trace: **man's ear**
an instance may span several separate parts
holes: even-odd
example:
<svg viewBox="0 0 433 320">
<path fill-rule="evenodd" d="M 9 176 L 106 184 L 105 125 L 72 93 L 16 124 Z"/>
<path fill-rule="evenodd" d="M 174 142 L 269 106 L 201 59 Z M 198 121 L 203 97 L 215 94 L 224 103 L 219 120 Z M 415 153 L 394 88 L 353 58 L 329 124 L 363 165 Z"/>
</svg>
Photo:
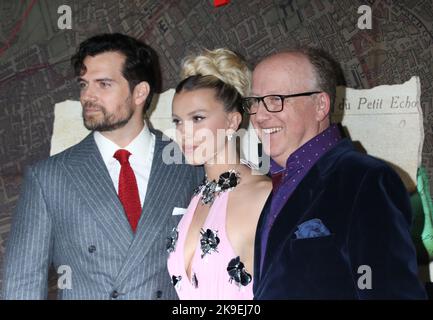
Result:
<svg viewBox="0 0 433 320">
<path fill-rule="evenodd" d="M 150 87 L 148 83 L 149 82 L 143 81 L 141 82 L 135 86 L 132 97 L 135 105 L 143 105 L 146 100 L 150 92 Z"/>
<path fill-rule="evenodd" d="M 316 120 L 320 122 L 327 118 L 329 114 L 330 110 L 330 104 L 331 104 L 329 95 L 327 93 L 323 92 L 319 94 L 317 94 L 316 115 Z"/>
<path fill-rule="evenodd" d="M 237 131 L 242 121 L 242 116 L 239 112 L 235 111 L 237 112 L 230 112 L 228 115 L 228 122 L 229 120 L 228 128 L 234 131 Z"/>
</svg>

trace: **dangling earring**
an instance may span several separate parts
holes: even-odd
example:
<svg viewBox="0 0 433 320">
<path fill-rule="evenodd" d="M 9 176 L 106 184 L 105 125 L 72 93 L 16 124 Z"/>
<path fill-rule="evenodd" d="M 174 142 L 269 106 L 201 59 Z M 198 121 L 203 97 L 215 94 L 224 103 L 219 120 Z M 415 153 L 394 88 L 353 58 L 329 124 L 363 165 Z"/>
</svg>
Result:
<svg viewBox="0 0 433 320">
<path fill-rule="evenodd" d="M 237 162 L 237 151 L 235 135 L 235 131 L 230 129 L 229 133 L 227 135 L 227 141 L 226 146 L 227 150 L 227 154 L 224 156 L 228 157 L 225 159 L 226 163 L 231 164 L 236 164 Z"/>
<path fill-rule="evenodd" d="M 228 130 L 227 139 L 229 143 L 233 138 L 234 132 L 234 131 L 233 129 L 228 129 L 227 132 Z"/>
</svg>

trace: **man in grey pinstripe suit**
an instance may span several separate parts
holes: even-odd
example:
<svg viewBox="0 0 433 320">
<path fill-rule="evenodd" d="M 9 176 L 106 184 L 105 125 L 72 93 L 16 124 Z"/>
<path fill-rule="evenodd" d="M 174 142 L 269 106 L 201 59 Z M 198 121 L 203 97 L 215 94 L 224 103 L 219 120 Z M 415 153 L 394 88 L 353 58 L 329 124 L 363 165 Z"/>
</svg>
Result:
<svg viewBox="0 0 433 320">
<path fill-rule="evenodd" d="M 180 219 L 179 212 L 188 205 L 193 189 L 203 179 L 203 170 L 181 163 L 169 164 L 162 158 L 164 147 L 175 148 L 159 132 L 149 129 L 143 121 L 143 112 L 151 99 L 155 84 L 155 63 L 153 49 L 130 37 L 119 34 L 105 34 L 93 37 L 83 42 L 72 60 L 80 86 L 80 99 L 83 106 L 83 117 L 85 126 L 92 131 L 83 141 L 59 154 L 37 163 L 27 169 L 19 201 L 14 216 L 5 257 L 3 297 L 7 299 L 43 299 L 47 297 L 47 276 L 50 265 L 67 273 L 66 282 L 58 289 L 58 298 L 63 299 L 175 299 L 176 295 L 166 268 L 166 239 Z M 136 178 L 142 210 L 135 233 L 129 223 L 118 195 L 120 164 L 112 155 L 118 149 L 125 149 L 130 153 L 129 162 Z"/>
</svg>

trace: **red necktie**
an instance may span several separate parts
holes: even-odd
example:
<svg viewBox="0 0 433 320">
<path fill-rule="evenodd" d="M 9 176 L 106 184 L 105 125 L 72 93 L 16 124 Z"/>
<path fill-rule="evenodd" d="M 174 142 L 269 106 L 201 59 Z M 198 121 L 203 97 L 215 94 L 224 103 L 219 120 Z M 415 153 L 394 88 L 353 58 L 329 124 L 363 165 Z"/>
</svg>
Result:
<svg viewBox="0 0 433 320">
<path fill-rule="evenodd" d="M 139 195 L 138 188 L 135 175 L 131 167 L 128 159 L 131 154 L 128 150 L 120 149 L 115 152 L 114 157 L 120 162 L 121 168 L 119 178 L 119 189 L 118 187 L 119 198 L 124 208 L 127 217 L 133 231 L 135 232 L 141 213 L 142 208 L 141 207 Z"/>
</svg>

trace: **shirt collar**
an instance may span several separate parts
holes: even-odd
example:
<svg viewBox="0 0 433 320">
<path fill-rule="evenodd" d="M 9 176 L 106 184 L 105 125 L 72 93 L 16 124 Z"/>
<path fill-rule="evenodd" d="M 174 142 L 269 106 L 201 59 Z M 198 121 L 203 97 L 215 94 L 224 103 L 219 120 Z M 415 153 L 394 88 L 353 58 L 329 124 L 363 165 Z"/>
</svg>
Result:
<svg viewBox="0 0 433 320">
<path fill-rule="evenodd" d="M 101 155 L 106 166 L 112 163 L 117 161 L 113 156 L 116 151 L 120 149 L 124 149 L 129 151 L 131 153 L 130 160 L 131 163 L 145 163 L 147 158 L 146 157 L 150 151 L 149 149 L 151 144 L 152 135 L 147 126 L 145 124 L 143 128 L 140 132 L 126 147 L 122 148 L 112 141 L 97 131 L 94 132 L 94 138 Z"/>
<path fill-rule="evenodd" d="M 288 158 L 286 162 L 286 167 L 284 168 L 271 159 L 270 164 L 270 170 L 271 174 L 276 174 L 287 170 L 292 171 L 307 167 L 312 167 L 316 161 L 320 159 L 320 157 L 333 147 L 341 138 L 341 136 L 337 125 L 333 124 L 325 130 L 312 138 L 292 153 Z"/>
</svg>

